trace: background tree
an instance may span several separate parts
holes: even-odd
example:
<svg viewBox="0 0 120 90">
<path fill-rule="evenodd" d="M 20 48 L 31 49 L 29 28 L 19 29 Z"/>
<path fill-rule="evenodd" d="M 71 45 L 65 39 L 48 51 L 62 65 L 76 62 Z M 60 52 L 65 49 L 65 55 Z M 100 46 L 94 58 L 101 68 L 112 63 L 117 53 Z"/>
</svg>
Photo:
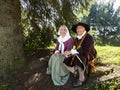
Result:
<svg viewBox="0 0 120 90">
<path fill-rule="evenodd" d="M 72 24 L 76 22 L 77 21 L 79 21 L 83 14 L 84 13 L 85 15 L 87 11 L 88 12 L 93 2 L 93 0 L 21 0 L 22 10 L 22 24 L 24 31 L 25 43 L 25 47 L 31 47 L 35 49 L 41 47 L 45 47 L 49 46 L 52 42 L 54 38 L 54 33 L 56 36 L 56 31 L 61 24 L 63 24 L 67 25 L 68 28 L 71 29 Z"/>
<path fill-rule="evenodd" d="M 94 30 L 98 30 L 97 35 L 98 38 L 96 39 L 99 39 L 98 44 L 101 44 L 106 45 L 104 44 L 113 45 L 120 45 L 120 43 L 117 42 L 120 42 L 120 28 L 119 30 L 120 24 L 120 15 L 119 17 L 120 13 L 120 6 L 115 12 L 115 9 L 113 7 L 115 1 L 112 1 L 108 3 L 101 2 L 97 3 L 94 5 L 92 7 L 90 11 L 90 13 L 88 17 L 87 18 L 87 22 L 92 25 Z"/>
<path fill-rule="evenodd" d="M 55 29 L 59 27 L 59 25 L 63 23 L 70 27 L 76 20 L 76 11 L 80 6 L 81 4 L 87 11 L 87 9 L 90 4 L 86 1 L 87 0 L 79 2 L 81 1 L 72 0 L 74 1 L 68 0 L 56 0 L 58 1 L 50 0 L 25 0 L 25 2 L 21 1 L 23 0 L 20 1 L 21 2 L 23 6 L 21 9 L 22 9 L 22 14 L 20 11 L 20 6 L 19 0 L 11 0 L 5 1 L 7 0 L 4 0 L 0 1 L 0 42 L 0 74 L 1 78 L 2 76 L 6 77 L 7 73 L 11 72 L 11 70 L 15 70 L 23 65 L 24 56 L 23 53 L 23 43 L 22 30 L 24 30 L 25 45 L 27 45 L 31 44 L 32 49 L 33 48 L 40 47 L 45 47 L 49 45 L 50 45 L 51 41 L 53 38 L 53 36 Z M 22 28 L 20 28 L 20 20 L 22 20 L 21 22 L 22 24 Z M 21 18 L 22 15 L 22 19 Z"/>
<path fill-rule="evenodd" d="M 20 4 L 18 0 L 1 0 L 0 3 L 0 79 L 5 79 L 7 75 L 8 72 L 9 74 L 9 76 L 12 69 L 13 71 L 22 66 L 23 58 L 24 60 L 23 53 L 23 47 L 22 30 L 20 28 L 20 14 L 21 16 L 20 8 Z"/>
</svg>

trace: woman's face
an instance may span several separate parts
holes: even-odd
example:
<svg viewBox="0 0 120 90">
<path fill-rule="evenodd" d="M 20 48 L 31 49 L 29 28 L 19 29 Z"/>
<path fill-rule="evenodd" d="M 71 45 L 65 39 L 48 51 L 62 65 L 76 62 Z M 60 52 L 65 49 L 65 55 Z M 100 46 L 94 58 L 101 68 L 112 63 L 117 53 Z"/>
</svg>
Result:
<svg viewBox="0 0 120 90">
<path fill-rule="evenodd" d="M 86 29 L 82 26 L 77 26 L 76 31 L 78 35 L 82 35 L 85 30 Z"/>
<path fill-rule="evenodd" d="M 67 32 L 67 30 L 63 27 L 61 27 L 60 30 L 60 34 L 61 36 L 65 36 Z"/>
</svg>

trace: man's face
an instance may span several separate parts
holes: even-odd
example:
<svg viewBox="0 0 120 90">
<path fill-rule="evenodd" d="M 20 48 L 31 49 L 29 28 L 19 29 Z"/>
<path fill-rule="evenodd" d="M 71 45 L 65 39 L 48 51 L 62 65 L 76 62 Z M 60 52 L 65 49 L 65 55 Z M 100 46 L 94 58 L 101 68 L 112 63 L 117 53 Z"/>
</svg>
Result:
<svg viewBox="0 0 120 90">
<path fill-rule="evenodd" d="M 77 26 L 76 31 L 78 35 L 82 35 L 85 30 L 86 29 L 82 26 Z"/>
</svg>

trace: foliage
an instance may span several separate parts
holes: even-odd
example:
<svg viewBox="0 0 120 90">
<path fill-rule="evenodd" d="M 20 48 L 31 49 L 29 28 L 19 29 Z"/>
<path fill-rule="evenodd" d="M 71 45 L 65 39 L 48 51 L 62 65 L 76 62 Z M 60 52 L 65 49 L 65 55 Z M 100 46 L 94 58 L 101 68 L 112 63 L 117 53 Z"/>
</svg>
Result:
<svg viewBox="0 0 120 90">
<path fill-rule="evenodd" d="M 13 90 L 11 89 L 10 88 L 10 84 L 8 83 L 4 83 L 0 84 L 0 90 Z"/>
<path fill-rule="evenodd" d="M 96 41 L 100 46 L 100 44 L 103 45 L 115 45 L 119 46 L 120 44 L 120 43 L 117 42 L 120 42 L 120 18 L 119 14 L 120 16 L 120 7 L 115 11 L 114 7 L 113 9 L 114 2 L 115 0 L 112 1 L 112 0 L 110 1 L 112 2 L 106 3 L 105 4 L 103 0 L 103 3 L 102 1 L 93 5 L 90 11 L 90 13 L 88 17 L 86 17 L 87 20 L 85 21 L 92 25 L 93 26 L 92 29 L 98 31 L 95 34 L 97 40 Z M 84 18 L 85 20 L 85 17 Z"/>
<path fill-rule="evenodd" d="M 69 29 L 71 28 L 72 24 L 79 20 L 80 20 L 81 17 L 87 13 L 84 12 L 88 12 L 93 2 L 93 0 L 20 0 L 21 2 L 21 11 L 22 9 L 21 18 L 22 27 L 24 34 L 24 39 L 25 45 L 23 46 L 28 49 L 29 47 L 35 49 L 40 47 L 44 48 L 50 45 L 54 39 L 55 38 L 54 35 L 56 35 L 56 30 L 57 32 L 58 28 L 61 24 L 65 24 Z M 79 18 L 77 18 L 78 16 L 79 14 Z"/>
</svg>

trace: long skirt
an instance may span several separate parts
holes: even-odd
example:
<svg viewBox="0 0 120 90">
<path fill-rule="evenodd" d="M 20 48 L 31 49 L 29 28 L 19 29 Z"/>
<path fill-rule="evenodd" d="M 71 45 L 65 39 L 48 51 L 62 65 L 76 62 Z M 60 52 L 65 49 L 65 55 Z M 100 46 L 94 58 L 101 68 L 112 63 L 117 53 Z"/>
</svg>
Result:
<svg viewBox="0 0 120 90">
<path fill-rule="evenodd" d="M 65 58 L 65 56 L 56 56 L 53 54 L 50 58 L 49 63 L 48 61 L 48 66 L 46 74 L 51 74 L 52 82 L 53 80 L 54 85 L 58 86 L 65 85 L 67 82 L 69 78 L 70 72 L 65 66 L 63 63 L 63 61 Z"/>
</svg>

